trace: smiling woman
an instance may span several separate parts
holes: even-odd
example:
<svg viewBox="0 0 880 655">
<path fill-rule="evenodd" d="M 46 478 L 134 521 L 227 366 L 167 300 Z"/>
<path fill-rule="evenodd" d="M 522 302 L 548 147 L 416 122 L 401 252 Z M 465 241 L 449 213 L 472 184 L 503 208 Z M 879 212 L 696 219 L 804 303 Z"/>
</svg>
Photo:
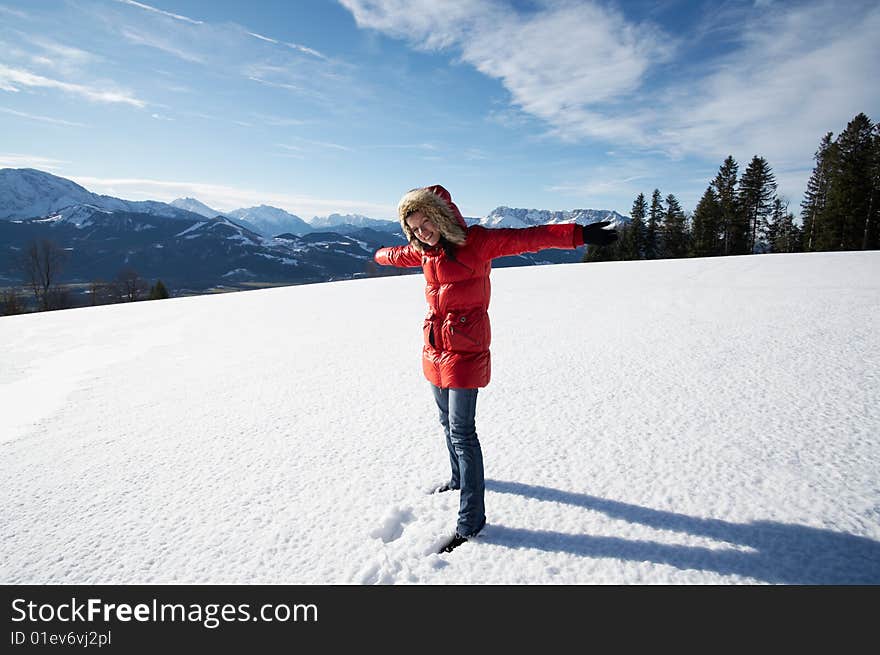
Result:
<svg viewBox="0 0 880 655">
<path fill-rule="evenodd" d="M 447 190 L 439 185 L 410 190 L 398 204 L 399 221 L 410 245 L 377 250 L 374 257 L 378 264 L 406 267 L 422 266 L 427 284 L 425 292 L 429 310 L 423 324 L 424 338 L 422 368 L 431 388 L 445 434 L 451 472 L 449 480 L 436 488 L 438 492 L 460 490 L 459 516 L 455 532 L 440 551 L 449 552 L 480 532 L 486 523 L 482 450 L 476 433 L 475 418 L 478 389 L 489 384 L 491 372 L 490 351 L 491 331 L 489 317 L 491 259 L 549 248 L 575 248 L 584 244 L 587 237 L 593 243 L 609 243 L 618 237 L 614 230 L 602 231 L 603 224 L 582 227 L 577 224 L 542 225 L 523 229 L 488 229 L 480 225 L 468 226 Z"/>
<path fill-rule="evenodd" d="M 420 241 L 426 245 L 433 246 L 437 245 L 441 236 L 439 230 L 432 220 L 424 215 L 421 211 L 416 210 L 412 212 L 405 217 L 405 222 Z"/>
</svg>

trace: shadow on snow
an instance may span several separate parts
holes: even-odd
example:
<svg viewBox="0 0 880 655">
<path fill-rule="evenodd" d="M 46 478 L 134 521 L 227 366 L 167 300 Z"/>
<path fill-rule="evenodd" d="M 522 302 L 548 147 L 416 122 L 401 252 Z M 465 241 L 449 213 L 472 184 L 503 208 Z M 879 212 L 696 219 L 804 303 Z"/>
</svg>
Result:
<svg viewBox="0 0 880 655">
<path fill-rule="evenodd" d="M 601 557 L 666 564 L 677 568 L 713 571 L 723 575 L 737 575 L 778 584 L 880 584 L 880 542 L 858 536 L 800 525 L 768 521 L 740 524 L 714 519 L 699 518 L 551 488 L 499 480 L 486 480 L 486 490 L 521 495 L 541 500 L 568 504 L 603 513 L 612 518 L 645 525 L 656 529 L 680 532 L 747 547 L 750 551 L 688 546 L 601 536 L 580 535 L 509 527 L 493 524 L 481 536 L 481 541 L 513 548 L 532 548 L 547 551 L 559 551 L 587 557 Z"/>
</svg>

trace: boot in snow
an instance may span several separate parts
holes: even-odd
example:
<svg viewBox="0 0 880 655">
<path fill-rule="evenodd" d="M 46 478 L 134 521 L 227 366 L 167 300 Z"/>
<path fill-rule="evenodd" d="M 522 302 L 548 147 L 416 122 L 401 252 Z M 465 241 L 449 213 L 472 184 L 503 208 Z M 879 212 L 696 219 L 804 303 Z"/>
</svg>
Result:
<svg viewBox="0 0 880 655">
<path fill-rule="evenodd" d="M 453 537 L 449 541 L 444 544 L 438 552 L 438 554 L 447 553 L 451 552 L 456 548 L 469 540 L 456 531 Z"/>
</svg>

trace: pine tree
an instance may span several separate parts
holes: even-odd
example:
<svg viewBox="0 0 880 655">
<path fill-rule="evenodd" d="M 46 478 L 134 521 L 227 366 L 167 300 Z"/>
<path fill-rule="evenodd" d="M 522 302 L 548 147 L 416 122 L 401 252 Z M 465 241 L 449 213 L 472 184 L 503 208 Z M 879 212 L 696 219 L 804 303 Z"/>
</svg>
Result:
<svg viewBox="0 0 880 655">
<path fill-rule="evenodd" d="M 640 193 L 634 201 L 631 212 L 631 221 L 629 225 L 625 230 L 620 240 L 621 246 L 621 258 L 624 260 L 638 260 L 644 257 L 645 242 L 646 234 L 645 220 L 647 213 L 647 204 L 643 193 Z"/>
<path fill-rule="evenodd" d="M 710 184 L 704 193 L 695 210 L 693 215 L 692 230 L 691 255 L 697 257 L 715 256 L 720 253 L 719 235 L 721 228 L 721 209 L 717 194 Z"/>
<path fill-rule="evenodd" d="M 766 221 L 771 209 L 776 192 L 776 183 L 775 178 L 769 165 L 765 159 L 755 155 L 740 180 L 739 191 L 739 202 L 743 218 L 743 223 L 747 228 L 745 252 L 749 254 L 759 251 L 761 239 L 766 228 Z"/>
<path fill-rule="evenodd" d="M 165 286 L 161 280 L 158 280 L 156 284 L 151 287 L 149 295 L 150 300 L 164 299 L 169 297 L 169 294 Z"/>
<path fill-rule="evenodd" d="M 767 229 L 766 233 L 769 252 L 774 253 L 791 253 L 800 251 L 800 233 L 794 222 L 794 215 L 788 210 L 788 203 L 778 197 L 774 199 L 769 219 L 767 223 Z"/>
<path fill-rule="evenodd" d="M 873 160 L 870 173 L 871 185 L 871 195 L 869 205 L 868 217 L 865 226 L 862 249 L 866 250 L 871 249 L 880 249 L 880 121 L 874 125 L 874 130 L 872 154 Z"/>
<path fill-rule="evenodd" d="M 593 262 L 616 261 L 621 259 L 620 252 L 618 247 L 620 243 L 620 238 L 613 244 L 606 246 L 588 245 L 581 260 L 583 262 Z"/>
<path fill-rule="evenodd" d="M 870 213 L 874 211 L 871 200 L 873 195 L 872 175 L 874 152 L 874 127 L 871 121 L 863 112 L 852 119 L 836 140 L 837 150 L 836 165 L 833 171 L 826 206 L 826 224 L 829 230 L 823 233 L 819 244 L 822 250 L 854 250 L 861 249 L 865 240 L 866 228 L 870 228 Z"/>
<path fill-rule="evenodd" d="M 728 156 L 723 163 L 711 184 L 718 198 L 720 223 L 720 254 L 726 255 L 737 254 L 738 244 L 743 242 L 743 231 L 739 219 L 737 187 L 738 165 L 732 156 Z"/>
<path fill-rule="evenodd" d="M 663 210 L 661 192 L 655 188 L 652 195 L 652 199 L 648 215 L 645 243 L 645 259 L 656 259 L 662 255 L 661 235 Z"/>
<path fill-rule="evenodd" d="M 801 206 L 801 215 L 803 226 L 803 251 L 817 251 L 825 215 L 828 192 L 833 170 L 835 166 L 837 146 L 832 140 L 832 132 L 827 132 L 821 141 L 819 147 L 814 156 L 816 163 L 808 183 Z"/>
<path fill-rule="evenodd" d="M 688 248 L 688 239 L 686 218 L 678 200 L 672 193 L 666 197 L 666 210 L 664 214 L 663 236 L 664 252 L 665 257 L 672 258 L 680 258 L 686 256 Z"/>
</svg>

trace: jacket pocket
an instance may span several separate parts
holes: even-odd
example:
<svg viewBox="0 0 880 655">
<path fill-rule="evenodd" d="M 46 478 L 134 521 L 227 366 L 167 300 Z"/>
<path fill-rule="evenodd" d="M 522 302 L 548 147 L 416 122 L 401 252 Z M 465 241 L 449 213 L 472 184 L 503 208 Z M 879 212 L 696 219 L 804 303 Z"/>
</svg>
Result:
<svg viewBox="0 0 880 655">
<path fill-rule="evenodd" d="M 451 312 L 446 315 L 441 329 L 446 350 L 457 352 L 480 352 L 488 349 L 488 318 L 483 310 L 475 310 L 470 312 Z"/>
<path fill-rule="evenodd" d="M 437 348 L 434 329 L 434 320 L 432 316 L 430 316 L 425 319 L 423 326 L 424 344 L 433 348 Z"/>
</svg>

